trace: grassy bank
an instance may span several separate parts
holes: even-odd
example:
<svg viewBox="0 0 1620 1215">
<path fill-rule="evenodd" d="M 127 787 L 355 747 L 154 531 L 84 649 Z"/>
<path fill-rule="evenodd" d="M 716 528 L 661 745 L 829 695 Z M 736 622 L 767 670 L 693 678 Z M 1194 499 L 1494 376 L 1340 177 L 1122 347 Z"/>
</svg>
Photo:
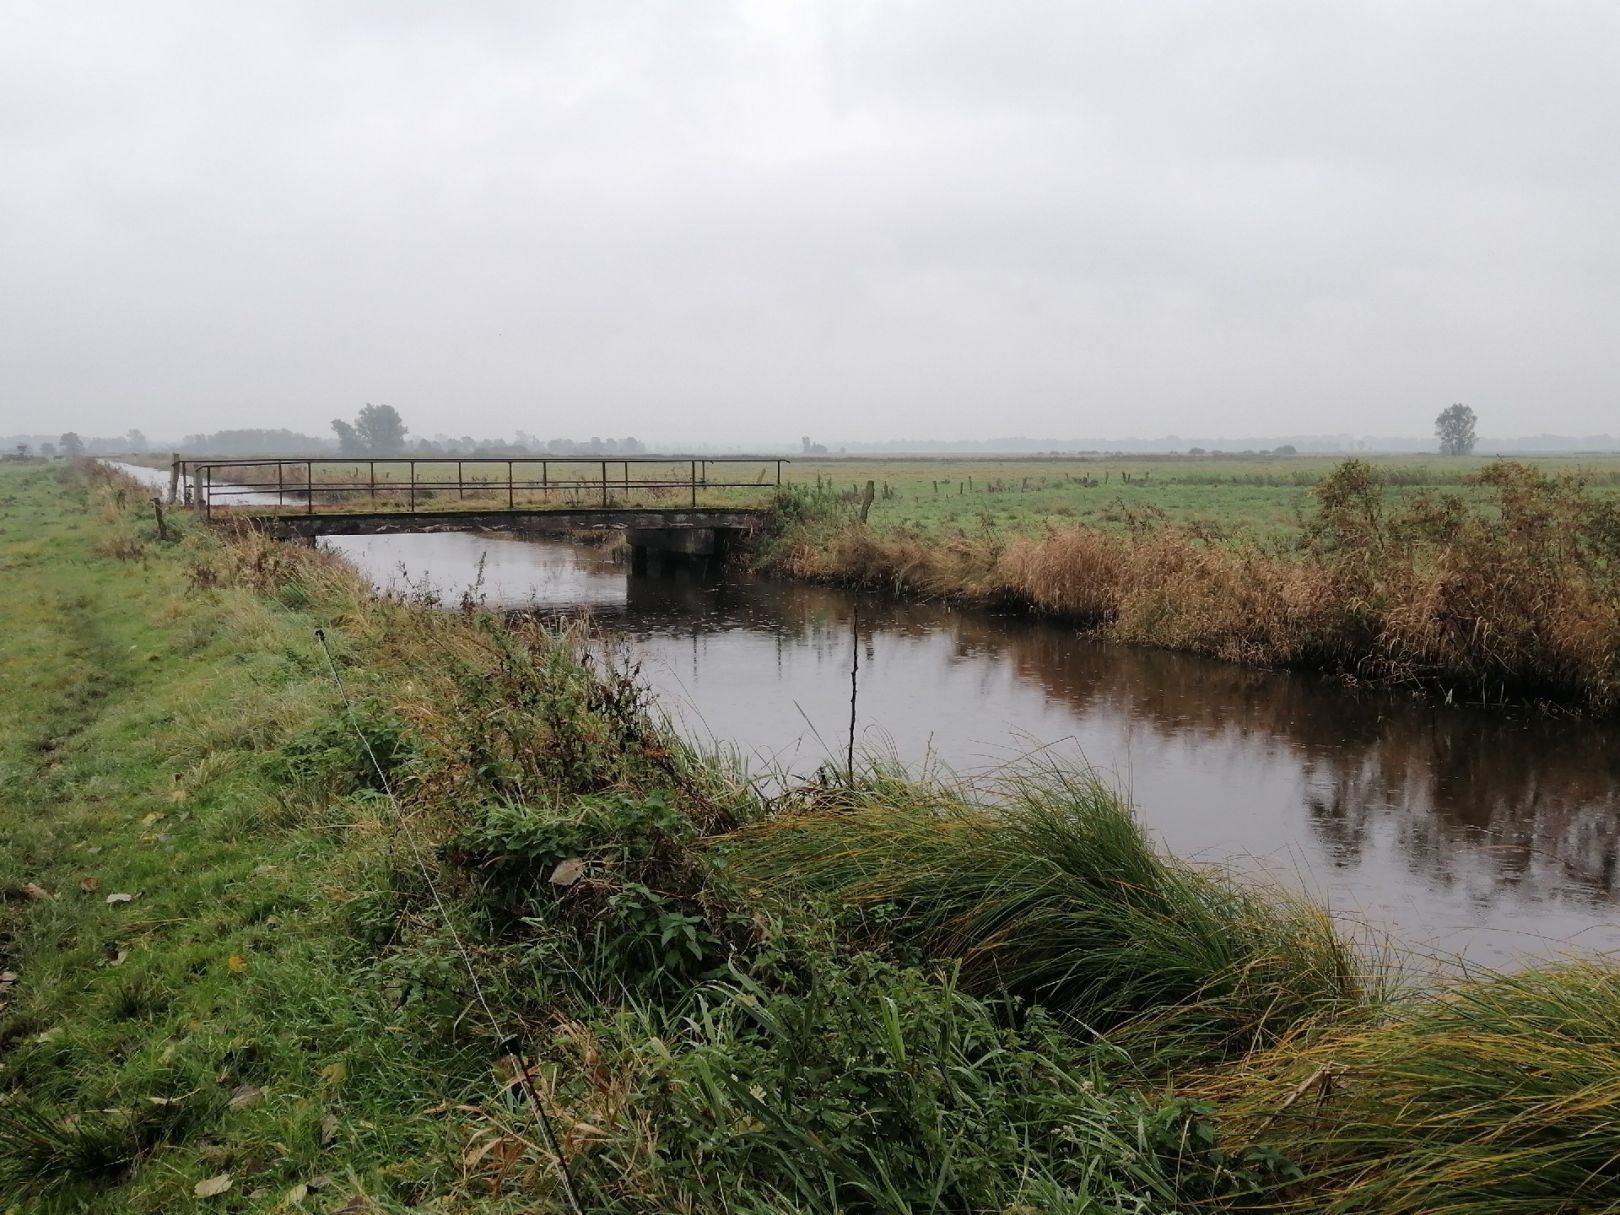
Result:
<svg viewBox="0 0 1620 1215">
<path fill-rule="evenodd" d="M 1022 607 L 1073 621 L 1113 640 L 1193 651 L 1252 664 L 1328 671 L 1361 682 L 1416 686 L 1473 702 L 1544 701 L 1604 714 L 1620 707 L 1620 501 L 1574 475 L 1551 476 L 1525 464 L 1491 463 L 1470 477 L 1465 493 L 1401 489 L 1378 467 L 1352 459 L 1313 486 L 1291 546 L 1242 543 L 1138 515 L 1128 527 L 1052 526 L 1030 536 L 988 531 L 942 539 L 922 531 L 863 523 L 849 494 L 795 491 L 784 495 L 756 561 L 765 569 L 793 576 Z"/>
<path fill-rule="evenodd" d="M 1576 1211 L 1620 1203 L 1599 1090 L 1616 1063 L 1611 971 L 1579 966 L 1463 985 L 1442 996 L 1392 995 L 1383 971 L 1340 939 L 1317 910 L 1157 854 L 1118 799 L 1091 781 L 1037 773 L 990 791 L 924 786 L 882 769 L 763 801 L 745 777 L 665 731 L 630 677 L 584 662 L 567 635 L 370 595 L 352 571 L 313 552 L 189 528 L 167 545 L 105 485 L 31 468 L 0 473 L 7 699 L 0 707 L 0 1194 L 21 1211 L 568 1211 L 565 1166 L 581 1209 L 596 1212 L 1152 1212 L 1376 1206 L 1379 1194 L 1423 1195 L 1428 1167 L 1455 1181 L 1440 1209 Z M 1416 1065 L 1467 1086 L 1414 1100 Z M 1539 1062 L 1533 1087 L 1514 1073 L 1529 1041 Z"/>
</svg>

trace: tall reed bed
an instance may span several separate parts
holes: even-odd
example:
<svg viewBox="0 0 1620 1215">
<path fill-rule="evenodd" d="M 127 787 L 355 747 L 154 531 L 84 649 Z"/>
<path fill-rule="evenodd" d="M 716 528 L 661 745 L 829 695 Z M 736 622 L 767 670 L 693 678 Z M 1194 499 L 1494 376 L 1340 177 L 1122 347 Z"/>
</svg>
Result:
<svg viewBox="0 0 1620 1215">
<path fill-rule="evenodd" d="M 960 960 L 964 985 L 981 993 L 1006 992 L 1059 1013 L 1083 1033 L 1133 1027 L 1136 1040 L 1165 1055 L 1224 1057 L 1266 1045 L 1310 1020 L 1362 1004 L 1373 987 L 1365 963 L 1319 908 L 1276 891 L 1240 883 L 1222 870 L 1189 866 L 1157 852 L 1123 800 L 1094 777 L 1050 772 L 1014 781 L 993 805 L 979 805 L 952 792 L 912 786 L 897 798 L 892 787 L 844 806 L 786 814 L 737 833 L 729 840 L 732 869 L 762 888 L 803 890 L 836 904 L 863 908 L 882 936 L 937 959 Z"/>
<path fill-rule="evenodd" d="M 1368 682 L 1417 685 L 1471 702 L 1547 701 L 1601 714 L 1620 710 L 1620 499 L 1591 493 L 1577 476 L 1551 477 L 1528 465 L 1500 461 L 1468 479 L 1490 495 L 1482 507 L 1445 492 L 1395 498 L 1382 472 L 1364 461 L 1350 459 L 1314 487 L 1315 508 L 1291 552 L 1227 545 L 1138 518 L 1125 531 L 1058 525 L 1037 536 L 965 535 L 946 542 L 901 530 L 877 532 L 838 513 L 835 502 L 791 511 L 796 524 L 761 549 L 762 567 L 794 576 L 907 592 L 1012 604 L 1068 619 L 1118 641 L 1191 651 L 1252 664 L 1322 670 Z"/>
</svg>

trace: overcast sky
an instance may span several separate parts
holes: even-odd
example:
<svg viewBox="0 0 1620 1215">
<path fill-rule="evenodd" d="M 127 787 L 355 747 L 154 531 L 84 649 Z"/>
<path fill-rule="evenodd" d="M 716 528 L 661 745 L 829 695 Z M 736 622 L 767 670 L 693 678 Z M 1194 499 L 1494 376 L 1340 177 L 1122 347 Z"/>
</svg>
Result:
<svg viewBox="0 0 1620 1215">
<path fill-rule="evenodd" d="M 1472 403 L 1486 435 L 1620 431 L 1620 4 L 1604 3 L 1040 2 L 661 3 L 567 2 L 8 0 L 0 7 L 0 431 L 143 427 L 153 437 L 245 424 L 320 431 L 368 401 L 395 404 L 414 432 L 749 440 L 1307 433 L 1423 434 L 1446 403 Z"/>
</svg>

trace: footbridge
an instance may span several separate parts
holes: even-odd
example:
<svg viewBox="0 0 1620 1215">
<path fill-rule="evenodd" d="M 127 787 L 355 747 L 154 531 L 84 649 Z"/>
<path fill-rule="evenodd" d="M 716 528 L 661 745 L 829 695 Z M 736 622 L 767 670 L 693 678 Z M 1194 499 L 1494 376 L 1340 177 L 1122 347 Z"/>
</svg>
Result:
<svg viewBox="0 0 1620 1215">
<path fill-rule="evenodd" d="M 211 523 L 234 522 L 256 527 L 283 538 L 441 531 L 503 531 L 534 534 L 564 534 L 603 529 L 624 530 L 638 567 L 653 553 L 658 558 L 720 558 L 733 537 L 759 527 L 770 499 L 781 484 L 783 460 L 772 457 L 464 458 L 295 458 L 247 460 L 176 456 L 171 469 L 170 496 L 190 503 Z"/>
</svg>

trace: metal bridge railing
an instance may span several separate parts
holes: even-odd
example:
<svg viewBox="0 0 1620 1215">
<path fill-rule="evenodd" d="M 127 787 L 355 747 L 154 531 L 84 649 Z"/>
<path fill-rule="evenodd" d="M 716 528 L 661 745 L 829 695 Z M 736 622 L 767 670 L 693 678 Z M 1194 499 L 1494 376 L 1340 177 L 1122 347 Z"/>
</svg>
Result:
<svg viewBox="0 0 1620 1215">
<path fill-rule="evenodd" d="M 435 511 L 448 509 L 440 496 L 455 492 L 454 509 L 515 511 L 565 507 L 611 509 L 630 505 L 632 500 L 680 498 L 696 509 L 702 492 L 775 489 L 781 486 L 783 458 L 722 457 L 674 459 L 661 457 L 581 458 L 521 458 L 487 457 L 449 458 L 370 457 L 362 459 L 325 458 L 241 460 L 176 459 L 170 480 L 189 486 L 189 498 L 206 516 L 251 506 L 256 513 L 356 513 L 361 501 L 370 510 L 414 513 L 431 500 Z M 741 464 L 762 470 L 754 481 L 719 479 Z M 663 470 L 666 476 L 642 475 Z"/>
</svg>

